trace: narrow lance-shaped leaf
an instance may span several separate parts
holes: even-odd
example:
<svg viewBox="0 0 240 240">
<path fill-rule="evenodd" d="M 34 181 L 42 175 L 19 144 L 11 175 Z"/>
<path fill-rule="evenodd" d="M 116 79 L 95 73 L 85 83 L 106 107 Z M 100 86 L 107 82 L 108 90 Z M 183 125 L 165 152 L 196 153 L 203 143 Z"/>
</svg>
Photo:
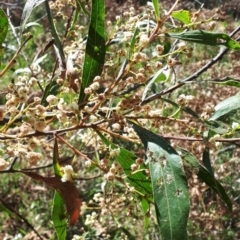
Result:
<svg viewBox="0 0 240 240">
<path fill-rule="evenodd" d="M 209 147 L 206 146 L 203 152 L 203 156 L 202 157 L 203 163 L 205 167 L 208 171 L 210 173 L 214 176 L 213 167 L 212 169 L 210 158 Z"/>
<path fill-rule="evenodd" d="M 66 232 L 67 224 L 67 218 L 65 212 L 65 207 L 63 198 L 57 190 L 55 190 L 53 201 L 52 212 L 52 218 L 54 227 L 59 240 L 65 240 L 67 231 Z M 62 177 L 62 174 L 60 170 L 59 160 L 58 145 L 56 137 L 55 139 L 53 153 L 53 165 L 55 177 L 56 176 Z"/>
<path fill-rule="evenodd" d="M 240 83 L 239 79 L 236 79 L 231 77 L 227 77 L 223 79 L 218 79 L 210 81 L 211 82 L 222 85 L 237 87 L 239 88 L 240 87 Z"/>
<path fill-rule="evenodd" d="M 229 210 L 232 210 L 232 204 L 230 199 L 227 194 L 225 190 L 219 182 L 215 179 L 214 175 L 210 173 L 207 169 L 202 166 L 194 155 L 186 150 L 182 148 L 178 148 L 177 151 L 181 153 L 181 157 L 182 157 L 185 168 L 191 172 L 193 172 L 204 182 L 216 193 L 221 197 L 222 201 L 224 201 L 227 206 L 228 206 Z"/>
<path fill-rule="evenodd" d="M 232 112 L 240 108 L 240 95 L 237 95 L 230 97 L 224 100 L 215 106 L 215 111 L 213 115 L 211 116 L 209 120 L 216 120 L 223 116 L 227 115 Z"/>
<path fill-rule="evenodd" d="M 191 108 L 183 106 L 180 106 L 176 103 L 168 99 L 162 98 L 162 100 L 163 100 L 178 108 L 182 107 L 181 108 L 181 110 L 191 115 L 196 118 L 203 124 L 213 131 L 219 134 L 223 134 L 228 132 L 229 128 L 228 125 L 224 124 L 223 122 L 217 121 L 213 121 L 210 119 L 211 121 L 202 120 L 200 116 L 194 111 Z"/>
<path fill-rule="evenodd" d="M 186 41 L 198 43 L 207 45 L 216 46 L 222 45 L 234 50 L 239 50 L 240 48 L 240 44 L 236 41 L 228 36 L 227 34 L 221 33 L 210 32 L 201 30 L 192 30 L 194 31 L 190 31 L 179 33 L 166 33 L 165 35 L 168 37 L 170 37 L 183 40 Z"/>
<path fill-rule="evenodd" d="M 8 19 L 4 11 L 0 8 L 0 49 L 2 45 L 2 44 L 4 41 L 6 37 L 8 30 Z"/>
<path fill-rule="evenodd" d="M 6 15 L 4 11 L 0 8 L 0 67 L 1 65 L 1 61 L 3 54 L 2 44 L 4 41 L 6 37 L 8 30 L 8 20 Z"/>
<path fill-rule="evenodd" d="M 128 56 L 124 61 L 121 66 L 120 71 L 119 71 L 115 81 L 121 80 L 119 79 L 122 78 L 127 72 L 127 68 L 129 68 L 129 63 L 132 56 L 135 50 L 135 46 L 137 41 L 137 38 L 139 33 L 139 29 L 137 27 L 134 32 L 128 52 L 127 56 Z"/>
<path fill-rule="evenodd" d="M 56 96 L 58 94 L 61 87 L 62 86 L 58 84 L 56 80 L 58 76 L 55 77 L 49 82 L 45 88 L 41 101 L 41 104 L 45 106 L 47 106 L 47 104 L 48 104 L 46 100 L 49 95 L 53 95 Z"/>
<path fill-rule="evenodd" d="M 24 6 L 24 7 L 21 18 L 20 28 L 21 36 L 23 32 L 27 21 L 29 18 L 34 8 L 35 8 L 47 0 L 27 0 Z"/>
<path fill-rule="evenodd" d="M 159 1 L 157 0 L 152 0 L 153 5 L 156 17 L 156 20 L 159 21 L 160 21 L 160 14 L 159 5 Z"/>
<path fill-rule="evenodd" d="M 66 65 L 65 54 L 64 56 L 63 46 L 61 42 L 57 32 L 55 26 L 52 15 L 48 0 L 47 2 L 46 0 L 45 2 L 45 6 L 48 19 L 49 24 L 51 31 L 51 33 L 55 42 L 54 47 L 55 52 L 58 59 L 61 70 L 63 72 L 65 71 Z"/>
<path fill-rule="evenodd" d="M 88 98 L 84 93 L 84 89 L 90 85 L 95 77 L 101 74 L 103 68 L 105 57 L 106 48 L 105 45 L 105 36 L 104 38 L 105 30 L 104 25 L 105 15 L 105 11 L 104 0 L 96 0 L 92 2 L 92 6 L 91 19 L 88 34 L 86 49 L 85 57 L 84 62 L 82 74 L 82 78 L 79 98 L 77 103 L 80 103 Z"/>
<path fill-rule="evenodd" d="M 130 46 L 128 52 L 128 60 L 130 60 L 132 56 L 135 51 L 137 40 L 138 35 L 139 37 L 139 32 L 140 32 L 138 27 L 137 27 L 134 32 L 134 34 L 132 38 Z"/>
<path fill-rule="evenodd" d="M 189 196 L 188 192 L 186 179 L 182 165 L 182 161 L 176 151 L 172 148 L 170 144 L 161 137 L 133 123 L 133 127 L 139 136 L 145 147 L 147 157 L 147 161 L 149 164 L 152 183 L 155 206 L 158 223 L 160 228 L 161 236 L 163 240 L 187 239 L 187 223 L 190 206 Z"/>
<path fill-rule="evenodd" d="M 84 2 L 80 1 L 82 0 L 77 0 L 77 3 L 79 7 L 84 13 L 90 17 L 90 14 L 86 9 Z"/>
</svg>

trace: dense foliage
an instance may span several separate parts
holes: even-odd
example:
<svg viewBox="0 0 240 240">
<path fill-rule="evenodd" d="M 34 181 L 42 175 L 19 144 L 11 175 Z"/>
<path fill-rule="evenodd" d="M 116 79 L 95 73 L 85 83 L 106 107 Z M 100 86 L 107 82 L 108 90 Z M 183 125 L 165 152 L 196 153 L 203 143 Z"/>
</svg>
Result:
<svg viewBox="0 0 240 240">
<path fill-rule="evenodd" d="M 29 0 L 25 3 L 19 27 L 13 26 L 4 11 L 0 10 L 1 79 L 0 136 L 0 167 L 1 181 L 0 208 L 3 213 L 0 221 L 8 220 L 0 228 L 5 238 L 13 236 L 17 239 L 47 239 L 188 239 L 236 239 L 240 225 L 239 216 L 239 175 L 233 173 L 239 170 L 238 162 L 240 97 L 237 93 L 239 85 L 239 75 L 234 75 L 222 69 L 237 69 L 233 57 L 231 65 L 226 56 L 234 56 L 240 49 L 239 24 L 231 33 L 223 26 L 221 11 L 213 10 L 209 17 L 201 7 L 197 10 L 177 10 L 178 0 L 167 11 L 155 0 L 149 2 L 138 14 L 132 6 L 113 22 L 105 18 L 105 0 L 82 1 L 78 0 L 65 1 Z M 222 215 L 225 219 L 219 220 Z"/>
</svg>

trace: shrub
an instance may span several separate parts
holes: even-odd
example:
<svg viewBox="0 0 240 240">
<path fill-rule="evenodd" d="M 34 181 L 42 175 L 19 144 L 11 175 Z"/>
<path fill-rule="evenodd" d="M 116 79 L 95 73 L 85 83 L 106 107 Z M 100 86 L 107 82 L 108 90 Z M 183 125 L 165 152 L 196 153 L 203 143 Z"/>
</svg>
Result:
<svg viewBox="0 0 240 240">
<path fill-rule="evenodd" d="M 214 99 L 214 93 L 205 93 L 204 83 L 209 83 L 202 77 L 231 50 L 240 50 L 240 44 L 233 37 L 239 30 L 239 26 L 230 34 L 214 31 L 220 14 L 217 10 L 210 18 L 205 18 L 201 11 L 175 10 L 177 0 L 168 11 L 163 12 L 158 2 L 154 0 L 146 6 L 142 13 L 136 15 L 134 7 L 116 17 L 116 24 L 105 19 L 105 6 L 103 0 L 90 1 L 26 1 L 19 30 L 9 24 L 3 11 L 0 11 L 2 35 L 0 42 L 5 48 L 2 57 L 3 68 L 0 73 L 5 89 L 2 94 L 4 103 L 0 110 L 1 129 L 0 133 L 1 145 L 0 173 L 10 181 L 11 176 L 16 176 L 21 184 L 19 188 L 31 195 L 36 195 L 28 217 L 34 218 L 34 206 L 42 205 L 37 196 L 35 190 L 27 190 L 24 186 L 27 177 L 44 186 L 36 185 L 34 189 L 44 191 L 51 187 L 54 191 L 51 218 L 53 222 L 47 223 L 42 220 L 49 221 L 49 214 L 31 220 L 24 217 L 21 213 L 24 204 L 18 209 L 13 207 L 14 201 L 9 201 L 7 183 L 4 184 L 0 207 L 7 213 L 19 217 L 41 239 L 45 238 L 44 233 L 40 234 L 35 226 L 42 223 L 44 229 L 54 228 L 58 239 L 142 239 L 153 239 L 159 235 L 163 239 L 186 239 L 190 237 L 200 237 L 197 227 L 201 227 L 202 221 L 196 217 L 196 212 L 202 210 L 195 205 L 197 195 L 202 205 L 205 218 L 213 219 L 216 211 L 216 195 L 220 200 L 221 211 L 227 214 L 236 211 L 227 192 L 234 191 L 230 186 L 225 187 L 215 178 L 220 178 L 220 170 L 215 172 L 212 159 L 222 143 L 231 143 L 237 146 L 239 125 L 238 112 L 240 99 L 238 94 L 233 94 L 218 103 L 199 104 L 196 98 L 204 97 Z M 45 7 L 47 18 L 36 22 L 29 22 L 31 14 L 39 4 Z M 210 80 L 215 86 L 223 84 L 235 88 L 239 87 L 239 80 L 225 76 L 221 79 Z M 229 231 L 212 226 L 206 226 L 206 230 L 218 230 L 227 237 L 236 236 L 233 228 L 229 227 Z M 213 210 L 205 210 L 204 200 L 213 203 Z M 16 49 L 13 58 L 8 50 L 11 46 Z M 10 25 L 13 35 L 5 37 Z M 21 194 L 22 201 L 27 201 L 26 194 Z M 207 55 L 206 48 L 212 55 L 212 59 Z M 198 57 L 202 58 L 204 62 L 198 63 Z M 10 46 L 10 38 L 14 42 Z M 23 235 L 28 230 L 22 230 Z M 220 50 L 215 52 L 213 48 Z"/>
</svg>

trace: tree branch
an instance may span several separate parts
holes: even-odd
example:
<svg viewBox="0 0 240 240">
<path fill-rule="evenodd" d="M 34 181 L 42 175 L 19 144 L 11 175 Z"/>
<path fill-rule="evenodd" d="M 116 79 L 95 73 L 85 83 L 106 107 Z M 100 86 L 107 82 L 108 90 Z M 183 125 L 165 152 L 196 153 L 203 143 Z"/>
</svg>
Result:
<svg viewBox="0 0 240 240">
<path fill-rule="evenodd" d="M 196 79 L 197 78 L 203 73 L 206 71 L 216 63 L 222 59 L 222 57 L 230 50 L 227 48 L 221 48 L 218 54 L 200 69 L 196 72 L 190 76 L 182 80 L 178 81 L 175 85 L 168 88 L 156 94 L 150 96 L 140 103 L 140 105 L 144 105 L 154 100 L 161 98 L 161 96 L 165 95 L 172 92 L 177 89 L 189 82 Z M 239 30 L 240 32 L 240 24 L 233 32 L 229 34 L 230 37 L 234 36 Z M 240 40 L 240 36 L 235 40 L 238 41 Z"/>
<path fill-rule="evenodd" d="M 29 223 L 29 221 L 15 210 L 7 203 L 2 199 L 0 197 L 0 201 L 4 207 L 8 209 L 8 210 L 12 212 L 25 223 L 28 227 L 32 229 L 38 237 L 39 239 L 43 240 L 43 239 L 37 231 L 32 225 L 32 224 Z"/>
</svg>

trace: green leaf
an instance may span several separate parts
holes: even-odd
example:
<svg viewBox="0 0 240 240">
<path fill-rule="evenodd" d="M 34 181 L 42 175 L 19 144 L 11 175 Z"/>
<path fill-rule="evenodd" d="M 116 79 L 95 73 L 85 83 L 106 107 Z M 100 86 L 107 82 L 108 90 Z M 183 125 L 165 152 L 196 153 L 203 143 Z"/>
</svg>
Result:
<svg viewBox="0 0 240 240">
<path fill-rule="evenodd" d="M 210 173 L 214 176 L 213 167 L 212 169 L 210 158 L 210 154 L 208 146 L 207 148 L 206 146 L 203 152 L 203 156 L 202 157 L 203 163 L 205 167 L 208 171 Z"/>
<path fill-rule="evenodd" d="M 56 176 L 62 177 L 61 167 L 59 163 L 59 159 L 58 146 L 57 139 L 55 139 L 53 153 L 53 164 L 55 177 Z"/>
<path fill-rule="evenodd" d="M 200 164 L 197 159 L 193 154 L 182 148 L 178 147 L 177 150 L 177 151 L 181 157 L 183 161 L 184 168 L 185 168 L 191 172 L 198 173 L 200 168 Z"/>
<path fill-rule="evenodd" d="M 198 114 L 188 107 L 182 106 L 181 106 L 181 110 L 187 113 L 196 118 L 206 126 L 213 131 L 219 134 L 224 134 L 228 132 L 229 130 L 229 126 L 220 121 L 212 121 L 211 119 L 208 121 L 202 120 Z M 170 100 L 165 98 L 160 98 L 163 100 L 169 103 L 177 108 L 179 108 L 180 106 L 176 103 Z"/>
<path fill-rule="evenodd" d="M 228 36 L 227 34 L 221 33 L 210 32 L 201 30 L 192 30 L 194 31 L 190 31 L 179 33 L 166 33 L 165 35 L 168 37 L 170 37 L 183 40 L 186 41 L 198 43 L 207 45 L 216 46 L 222 45 L 227 47 L 228 48 L 236 50 L 240 50 L 240 44 L 236 41 Z"/>
<path fill-rule="evenodd" d="M 157 0 L 152 0 L 153 5 L 156 17 L 156 21 L 160 21 L 160 16 L 159 5 L 159 1 Z"/>
<path fill-rule="evenodd" d="M 56 46 L 55 49 L 56 54 L 59 62 L 60 68 L 61 66 L 61 71 L 64 71 L 66 67 L 64 51 L 63 50 L 63 46 L 61 42 L 57 32 L 55 26 L 51 12 L 50 6 L 48 1 L 45 1 L 45 6 L 48 20 L 52 36 L 55 42 L 54 46 Z"/>
<path fill-rule="evenodd" d="M 27 21 L 29 18 L 34 8 L 35 8 L 44 2 L 46 1 L 44 0 L 27 0 L 24 7 L 21 18 L 20 29 L 21 36 L 23 32 Z"/>
<path fill-rule="evenodd" d="M 118 161 L 122 168 L 123 168 L 128 180 L 133 187 L 139 192 L 147 199 L 150 201 L 153 199 L 151 197 L 152 193 L 151 185 L 150 181 L 144 171 L 140 171 L 133 174 L 132 175 L 131 165 L 134 164 L 137 158 L 134 154 L 123 148 L 120 148 L 120 152 L 118 156 L 116 157 Z M 115 148 L 117 146 L 113 146 L 111 143 L 111 147 Z M 143 166 L 142 169 L 145 169 Z"/>
<path fill-rule="evenodd" d="M 0 49 L 2 45 L 2 44 L 4 41 L 6 37 L 8 30 L 8 19 L 4 11 L 0 8 Z"/>
<path fill-rule="evenodd" d="M 147 95 L 147 94 L 151 87 L 154 82 L 161 82 L 166 81 L 168 80 L 171 73 L 171 68 L 170 68 L 166 66 L 162 67 L 164 68 L 159 69 L 156 73 L 148 83 L 145 88 L 143 92 L 142 99 L 142 101 L 144 101 Z"/>
<path fill-rule="evenodd" d="M 55 191 L 53 201 L 52 214 L 52 218 L 54 227 L 59 240 L 65 240 L 66 238 L 67 218 L 66 213 L 65 204 L 64 200 L 60 194 L 56 189 Z M 53 164 L 55 176 L 57 176 L 61 177 L 62 174 L 60 170 L 59 160 L 59 156 L 58 149 L 57 139 L 55 139 L 53 154 Z"/>
<path fill-rule="evenodd" d="M 182 165 L 182 161 L 176 151 L 172 148 L 170 144 L 161 137 L 133 123 L 133 128 L 139 136 L 145 147 L 147 158 L 147 162 L 149 163 L 150 169 L 156 213 L 161 234 L 163 240 L 187 239 L 187 223 L 190 206 L 189 196 L 185 174 Z"/>
<path fill-rule="evenodd" d="M 46 99 L 49 95 L 53 95 L 56 96 L 58 94 L 61 87 L 57 82 L 55 77 L 54 79 L 52 79 L 50 83 L 49 82 L 45 88 L 41 101 L 41 104 L 45 106 L 49 105 L 48 104 L 46 100 Z"/>
<path fill-rule="evenodd" d="M 84 2 L 80 1 L 82 0 L 77 0 L 78 8 L 82 9 L 83 12 L 89 17 L 90 17 L 90 14 L 86 9 Z"/>
<path fill-rule="evenodd" d="M 214 175 L 210 173 L 207 169 L 202 166 L 194 155 L 186 150 L 182 148 L 177 148 L 177 152 L 181 152 L 181 156 L 183 160 L 184 165 L 187 169 L 196 173 L 200 179 L 208 185 L 214 192 L 218 194 L 228 207 L 231 212 L 232 209 L 232 204 L 230 199 L 225 190 L 219 182 L 215 179 Z"/>
<path fill-rule="evenodd" d="M 83 67 L 81 87 L 79 96 L 78 103 L 80 103 L 88 98 L 84 93 L 84 89 L 92 83 L 95 76 L 101 75 L 104 63 L 106 50 L 105 43 L 105 35 L 104 37 L 105 31 L 104 23 L 105 17 L 105 11 L 104 0 L 96 0 L 92 2 L 92 6 L 91 19 L 88 34 L 86 49 L 85 58 Z"/>
<path fill-rule="evenodd" d="M 125 70 L 128 65 L 129 61 L 128 59 L 125 59 L 124 62 L 123 62 L 121 67 L 116 78 L 116 81 L 120 80 L 120 78 L 122 78 L 125 72 Z"/>
<path fill-rule="evenodd" d="M 146 230 L 148 228 L 150 219 L 149 218 L 147 215 L 147 212 L 148 214 L 150 209 L 150 205 L 149 203 L 146 199 L 142 198 L 141 203 L 144 215 L 144 225 Z"/>
<path fill-rule="evenodd" d="M 181 107 L 181 111 L 182 110 L 187 113 L 198 119 L 200 119 L 200 117 L 196 112 L 191 109 L 187 107 L 181 106 Z M 177 108 L 179 108 L 180 106 L 180 105 L 179 105 L 176 103 L 170 100 L 165 98 L 160 98 L 164 101 L 165 101 L 174 106 Z"/>
<path fill-rule="evenodd" d="M 76 0 L 77 6 L 74 13 L 73 19 L 71 23 L 71 26 L 68 32 L 68 34 L 73 30 L 78 20 L 80 12 L 81 12 L 81 10 L 89 17 L 90 17 L 90 13 L 86 10 L 85 5 L 81 0 L 77 0 L 77 2 Z"/>
<path fill-rule="evenodd" d="M 123 169 L 126 175 L 129 182 L 137 191 L 143 195 L 145 199 L 148 199 L 148 203 L 152 201 L 152 194 L 151 183 L 144 171 L 139 171 L 133 174 L 132 173 L 131 166 L 133 163 L 134 165 L 137 158 L 134 154 L 123 148 L 120 148 L 120 152 L 116 158 L 119 163 Z M 102 140 L 106 145 L 112 147 L 110 148 L 114 149 L 118 147 L 115 145 L 99 132 L 97 131 L 98 134 Z M 143 211 L 146 212 L 146 209 Z M 141 168 L 144 169 L 144 167 Z"/>
<path fill-rule="evenodd" d="M 174 18 L 181 21 L 182 22 L 187 25 L 188 24 L 190 24 L 191 20 L 191 15 L 189 11 L 185 10 L 179 10 L 177 11 L 173 11 L 171 15 Z"/>
<path fill-rule="evenodd" d="M 53 201 L 52 216 L 52 218 L 55 230 L 59 240 L 65 240 L 67 231 L 66 232 L 67 222 L 67 217 L 65 213 L 65 204 L 63 199 L 59 193 L 59 192 L 55 190 Z"/>
<path fill-rule="evenodd" d="M 214 191 L 215 191 L 226 204 L 229 210 L 232 211 L 232 204 L 230 199 L 225 190 L 222 186 L 215 178 L 212 174 L 207 171 L 208 170 L 201 166 L 200 165 L 200 169 L 198 173 L 198 177 L 203 181 Z"/>
<path fill-rule="evenodd" d="M 209 81 L 217 84 L 228 86 L 239 87 L 240 87 L 240 81 L 239 79 L 235 79 L 230 77 L 225 77 L 227 78 L 216 80 L 218 79 L 211 81 Z"/>
<path fill-rule="evenodd" d="M 228 132 L 229 130 L 229 126 L 226 124 L 220 121 L 216 121 L 211 120 L 207 121 L 202 121 L 204 125 L 208 127 L 211 130 L 216 133 L 220 134 L 224 134 Z"/>
<path fill-rule="evenodd" d="M 124 76 L 125 72 L 125 70 L 127 67 L 131 58 L 131 57 L 135 51 L 136 44 L 138 35 L 139 34 L 139 30 L 137 27 L 134 32 L 128 52 L 127 56 L 129 57 L 127 58 L 123 61 L 123 62 L 121 67 L 119 71 L 115 81 L 117 81 Z"/>
<path fill-rule="evenodd" d="M 136 46 L 137 38 L 139 35 L 139 28 L 136 28 L 134 32 L 134 34 L 132 38 L 130 46 L 128 52 L 128 60 L 132 59 L 131 58 L 131 57 L 135 51 Z"/>
<path fill-rule="evenodd" d="M 211 117 L 209 120 L 216 120 L 223 116 L 230 114 L 231 112 L 236 110 L 240 108 L 240 95 L 237 95 L 230 97 L 226 99 L 221 102 L 216 106 L 215 107 L 215 112 Z"/>
</svg>

